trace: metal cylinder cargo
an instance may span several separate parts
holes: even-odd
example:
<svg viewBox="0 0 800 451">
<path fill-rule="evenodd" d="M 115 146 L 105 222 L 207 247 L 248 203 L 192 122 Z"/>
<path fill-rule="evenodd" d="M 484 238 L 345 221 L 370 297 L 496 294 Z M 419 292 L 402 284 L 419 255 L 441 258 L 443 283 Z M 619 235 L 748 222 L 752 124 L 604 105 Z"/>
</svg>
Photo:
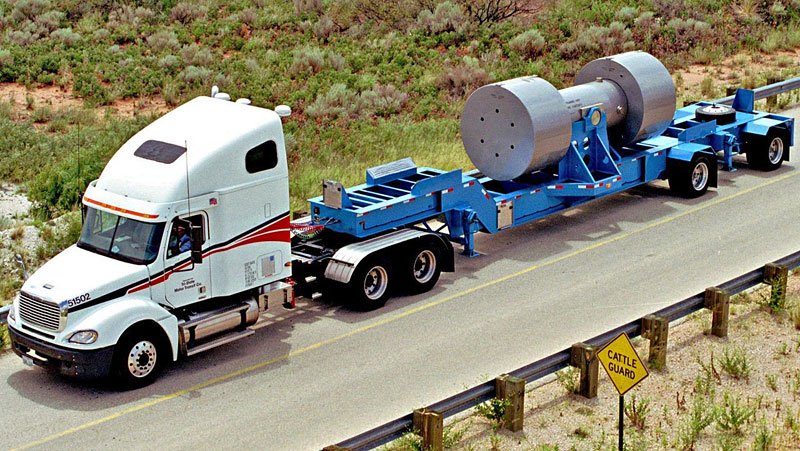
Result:
<svg viewBox="0 0 800 451">
<path fill-rule="evenodd" d="M 576 77 L 574 86 L 557 91 L 549 82 L 535 76 L 521 77 L 484 86 L 475 91 L 466 102 L 461 119 L 461 134 L 465 149 L 472 162 L 483 174 L 496 180 L 511 180 L 559 162 L 566 153 L 572 138 L 571 124 L 582 117 L 583 111 L 590 107 L 598 107 L 605 112 L 610 142 L 616 146 L 624 146 L 659 135 L 669 126 L 675 112 L 676 95 L 673 81 L 668 71 L 658 59 L 645 52 L 636 51 L 598 59 L 585 65 Z"/>
</svg>

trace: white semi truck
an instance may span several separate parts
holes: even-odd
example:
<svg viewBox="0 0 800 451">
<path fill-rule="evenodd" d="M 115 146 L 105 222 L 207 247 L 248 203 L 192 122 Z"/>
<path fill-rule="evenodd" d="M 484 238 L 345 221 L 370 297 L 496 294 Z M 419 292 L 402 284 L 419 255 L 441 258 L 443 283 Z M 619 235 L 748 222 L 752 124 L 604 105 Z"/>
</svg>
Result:
<svg viewBox="0 0 800 451">
<path fill-rule="evenodd" d="M 9 314 L 8 323 L 13 349 L 27 363 L 53 368 L 66 375 L 89 377 L 113 376 L 122 387 L 135 388 L 152 382 L 166 362 L 195 354 L 254 334 L 249 327 L 271 303 L 294 307 L 293 260 L 303 259 L 292 251 L 289 211 L 288 170 L 281 119 L 275 111 L 210 97 L 199 97 L 173 110 L 136 134 L 115 153 L 98 179 L 89 185 L 82 200 L 86 216 L 79 241 L 46 263 L 26 280 Z M 420 248 L 439 257 L 450 265 L 435 264 L 421 279 L 424 286 L 433 286 L 442 267 L 452 268 L 452 249 L 446 239 L 415 230 L 382 238 L 373 251 L 430 240 Z M 384 298 L 389 295 L 385 280 L 361 286 L 364 299 Z M 191 248 L 180 246 L 179 228 L 187 231 Z M 339 249 L 354 240 L 339 240 Z M 303 282 L 312 283 L 316 277 L 307 275 Z"/>
<path fill-rule="evenodd" d="M 325 292 L 360 309 L 380 308 L 392 294 L 426 292 L 436 284 L 442 271 L 454 271 L 453 241 L 463 246 L 463 253 L 473 257 L 475 233 L 497 233 L 657 179 L 666 179 L 678 195 L 698 198 L 717 183 L 718 162 L 732 170 L 734 154 L 745 155 L 750 166 L 770 172 L 789 158 L 794 119 L 753 110 L 755 91 L 739 90 L 732 107 L 703 102 L 675 110 L 675 87 L 665 67 L 648 53 L 631 52 L 590 62 L 576 76 L 577 85 L 559 91 L 539 77 L 524 77 L 481 87 L 467 100 L 461 120 L 461 133 L 467 153 L 478 169 L 467 172 L 418 167 L 409 158 L 368 169 L 366 183 L 349 189 L 334 181 L 323 181 L 323 196 L 310 200 L 310 217 L 290 222 L 287 160 L 281 118 L 275 111 L 213 97 L 196 98 L 151 123 L 121 147 L 83 196 L 85 219 L 80 241 L 42 266 L 24 284 L 7 317 L 13 350 L 28 363 L 49 367 L 72 376 L 114 376 L 122 387 L 138 387 L 152 382 L 166 363 L 249 336 L 264 309 L 276 304 L 293 307 L 295 294 L 315 298 Z"/>
</svg>

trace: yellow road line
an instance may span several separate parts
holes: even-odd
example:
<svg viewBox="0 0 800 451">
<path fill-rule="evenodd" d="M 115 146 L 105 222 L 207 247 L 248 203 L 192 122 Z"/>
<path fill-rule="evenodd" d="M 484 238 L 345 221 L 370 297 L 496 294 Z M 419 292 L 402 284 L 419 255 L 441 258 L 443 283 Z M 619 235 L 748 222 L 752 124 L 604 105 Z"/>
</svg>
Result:
<svg viewBox="0 0 800 451">
<path fill-rule="evenodd" d="M 543 267 L 549 266 L 665 224 L 707 208 L 712 207 L 798 175 L 800 171 L 795 170 L 781 176 L 772 178 L 761 184 L 738 191 L 732 195 L 705 202 L 698 206 L 631 231 L 623 233 L 608 239 L 531 266 L 516 272 L 391 316 L 332 338 L 318 342 L 288 353 L 205 381 L 185 389 L 147 401 L 109 415 L 51 435 L 16 448 L 18 450 L 27 449 L 47 443 L 60 438 L 153 406 L 203 388 L 235 378 L 268 366 L 334 343 L 420 312 L 531 272 Z"/>
</svg>

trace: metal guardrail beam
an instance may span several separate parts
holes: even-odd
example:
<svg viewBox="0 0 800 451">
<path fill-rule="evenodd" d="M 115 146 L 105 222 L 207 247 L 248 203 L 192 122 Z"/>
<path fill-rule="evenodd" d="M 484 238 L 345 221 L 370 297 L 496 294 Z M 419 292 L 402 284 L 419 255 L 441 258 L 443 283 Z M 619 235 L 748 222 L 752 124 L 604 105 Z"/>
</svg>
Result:
<svg viewBox="0 0 800 451">
<path fill-rule="evenodd" d="M 355 450 L 368 450 L 390 442 L 411 431 L 412 425 L 412 414 L 408 414 L 341 442 L 337 446 Z M 495 380 L 491 380 L 471 388 L 427 407 L 441 413 L 446 418 L 471 408 L 496 396 Z M 524 379 L 528 383 L 539 379 L 569 366 L 570 360 L 570 349 L 568 348 L 513 371 L 509 372 L 510 375 Z M 673 322 L 705 307 L 705 293 L 701 292 L 653 313 Z M 732 295 L 740 293 L 763 282 L 764 270 L 763 266 L 725 282 L 717 286 Z M 623 332 L 632 337 L 640 336 L 642 319 L 640 318 L 587 340 L 586 343 L 599 346 L 604 344 Z M 792 268 L 800 267 L 800 250 L 774 262 Z M 800 78 L 796 78 L 797 82 L 800 88 Z"/>
<path fill-rule="evenodd" d="M 796 77 L 787 80 L 771 84 L 754 89 L 755 100 L 760 100 L 796 89 L 800 89 L 800 77 Z M 711 102 L 719 104 L 732 105 L 735 95 L 729 96 L 714 100 Z"/>
<path fill-rule="evenodd" d="M 11 305 L 9 305 L 4 307 L 0 308 L 0 325 L 8 323 L 7 322 L 7 317 L 10 310 L 11 309 Z"/>
</svg>

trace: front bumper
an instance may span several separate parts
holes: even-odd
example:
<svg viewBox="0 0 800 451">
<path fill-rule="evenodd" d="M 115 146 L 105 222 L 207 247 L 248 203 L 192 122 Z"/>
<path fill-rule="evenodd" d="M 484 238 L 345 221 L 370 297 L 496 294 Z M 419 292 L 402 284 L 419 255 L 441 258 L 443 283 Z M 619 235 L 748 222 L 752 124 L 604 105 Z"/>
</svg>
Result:
<svg viewBox="0 0 800 451">
<path fill-rule="evenodd" d="M 28 357 L 37 365 L 58 371 L 64 375 L 83 378 L 99 378 L 108 376 L 113 356 L 114 346 L 89 350 L 76 350 L 51 344 L 25 333 L 20 332 L 12 327 L 7 327 L 11 340 L 11 346 L 14 352 L 21 357 Z"/>
</svg>

